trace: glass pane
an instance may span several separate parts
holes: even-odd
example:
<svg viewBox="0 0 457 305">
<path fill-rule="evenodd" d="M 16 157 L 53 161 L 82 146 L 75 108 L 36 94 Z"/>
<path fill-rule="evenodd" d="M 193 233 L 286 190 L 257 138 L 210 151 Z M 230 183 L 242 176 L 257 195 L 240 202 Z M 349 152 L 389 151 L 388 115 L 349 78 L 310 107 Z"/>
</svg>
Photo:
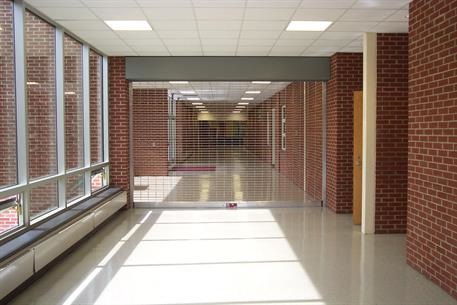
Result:
<svg viewBox="0 0 457 305">
<path fill-rule="evenodd" d="M 66 147 L 66 169 L 80 168 L 84 166 L 83 151 L 84 153 L 83 136 L 83 99 L 82 76 L 82 45 L 70 37 L 65 34 L 64 43 L 64 64 L 65 96 L 65 125 Z"/>
<path fill-rule="evenodd" d="M 78 174 L 80 175 L 75 175 L 67 177 L 66 188 L 66 198 L 67 202 L 71 202 L 83 196 L 84 196 L 84 174 Z"/>
<path fill-rule="evenodd" d="M 90 131 L 91 153 L 91 162 L 92 164 L 101 162 L 103 160 L 102 155 L 103 152 L 102 147 L 102 76 L 102 56 L 91 50 L 90 53 L 90 63 L 89 67 L 90 71 Z"/>
<path fill-rule="evenodd" d="M 0 33 L 0 121 L 2 125 L 0 129 L 0 137 L 1 141 L 0 150 L 0 188 L 7 186 L 12 185 L 17 183 L 16 144 L 16 113 L 15 90 L 14 47 L 14 41 L 12 7 L 12 1 L 0 1 Z"/>
<path fill-rule="evenodd" d="M 37 178 L 57 173 L 56 146 L 56 110 L 55 65 L 55 28 L 50 25 L 30 12 L 26 10 L 25 19 L 26 43 L 27 89 L 28 97 L 29 166 L 29 174 L 31 179 Z"/>
<path fill-rule="evenodd" d="M 17 209 L 16 210 L 15 205 L 18 195 L 14 196 L 10 196 L 5 198 L 0 198 L 0 207 L 5 207 L 2 209 L 0 209 L 0 235 L 6 232 L 19 226 L 20 223 L 19 218 L 20 216 Z"/>
<path fill-rule="evenodd" d="M 51 183 L 32 189 L 30 193 L 30 215 L 31 219 L 33 219 L 47 213 L 48 212 L 54 210 L 58 208 L 58 193 L 57 182 L 51 182 Z"/>
<path fill-rule="evenodd" d="M 105 170 L 103 167 L 102 169 L 92 172 L 91 177 L 91 192 L 97 191 L 99 189 L 107 185 Z"/>
</svg>

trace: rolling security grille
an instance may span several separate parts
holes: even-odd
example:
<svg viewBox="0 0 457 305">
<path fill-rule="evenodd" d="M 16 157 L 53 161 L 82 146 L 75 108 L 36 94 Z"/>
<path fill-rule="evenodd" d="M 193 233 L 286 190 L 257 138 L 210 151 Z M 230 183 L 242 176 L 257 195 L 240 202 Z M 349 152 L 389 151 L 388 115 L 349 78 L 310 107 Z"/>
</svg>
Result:
<svg viewBox="0 0 457 305">
<path fill-rule="evenodd" d="M 303 190 L 281 171 L 281 158 L 285 158 L 285 151 L 281 143 L 286 135 L 282 134 L 281 108 L 286 98 L 284 91 L 287 83 L 273 85 L 269 92 L 264 87 L 261 94 L 252 94 L 253 101 L 240 100 L 252 83 L 236 83 L 241 89 L 235 90 L 233 82 L 229 88 L 219 88 L 206 91 L 195 89 L 204 84 L 188 84 L 183 88 L 162 88 L 158 86 L 169 86 L 167 82 L 134 85 L 133 96 L 134 171 L 134 200 L 136 204 L 159 206 L 186 206 L 223 205 L 234 202 L 239 204 L 248 203 L 262 204 L 275 203 L 303 204 Z M 180 92 L 190 92 L 194 96 L 183 96 Z M 240 96 L 234 99 L 237 91 Z M 229 98 L 236 101 L 227 102 Z"/>
</svg>

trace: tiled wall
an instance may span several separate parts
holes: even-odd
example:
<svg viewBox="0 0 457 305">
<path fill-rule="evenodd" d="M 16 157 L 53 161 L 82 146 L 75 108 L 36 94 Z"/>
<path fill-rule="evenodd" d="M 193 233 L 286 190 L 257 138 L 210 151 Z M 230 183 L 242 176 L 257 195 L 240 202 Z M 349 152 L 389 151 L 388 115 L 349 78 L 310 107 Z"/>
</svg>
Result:
<svg viewBox="0 0 457 305">
<path fill-rule="evenodd" d="M 408 263 L 457 298 L 457 126 L 457 1 L 439 0 L 432 1 L 424 0 L 415 0 L 410 5 L 409 20 L 410 24 L 409 41 L 409 83 L 408 200 L 407 258 Z"/>
<path fill-rule="evenodd" d="M 408 34 L 385 33 L 377 35 L 377 110 L 376 133 L 376 184 L 375 229 L 376 233 L 404 233 L 406 229 L 407 183 L 408 137 Z"/>
<path fill-rule="evenodd" d="M 133 142 L 134 176 L 168 176 L 168 93 L 167 89 L 133 89 Z"/>
<path fill-rule="evenodd" d="M 327 204 L 330 209 L 338 213 L 352 213 L 353 181 L 353 97 L 354 91 L 361 91 L 363 83 L 363 57 L 361 53 L 337 53 L 331 57 L 331 76 L 327 86 L 327 147 L 326 145 L 327 163 L 326 194 Z"/>
</svg>

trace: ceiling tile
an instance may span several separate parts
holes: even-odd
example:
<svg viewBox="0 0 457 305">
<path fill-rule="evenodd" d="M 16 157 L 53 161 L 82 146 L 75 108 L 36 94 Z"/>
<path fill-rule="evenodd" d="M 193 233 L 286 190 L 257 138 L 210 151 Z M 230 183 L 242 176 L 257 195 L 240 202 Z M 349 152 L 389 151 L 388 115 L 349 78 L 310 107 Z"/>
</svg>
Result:
<svg viewBox="0 0 457 305">
<path fill-rule="evenodd" d="M 110 30 L 110 28 L 103 22 L 99 20 L 86 20 L 82 21 L 76 20 L 61 20 L 63 21 L 59 21 L 59 24 L 71 30 L 71 31 L 84 30 Z"/>
<path fill-rule="evenodd" d="M 379 10 L 357 9 L 351 9 L 346 11 L 346 12 L 342 17 L 341 15 L 340 21 L 380 21 L 384 20 L 395 13 L 395 10 L 385 10 L 379 9 Z"/>
<path fill-rule="evenodd" d="M 269 56 L 300 56 L 303 50 L 298 51 L 296 50 L 286 50 L 274 49 L 270 51 Z"/>
<path fill-rule="evenodd" d="M 295 8 L 300 4 L 301 0 L 248 0 L 247 5 L 247 7 L 258 7 L 263 8 L 261 7 L 274 8 Z"/>
<path fill-rule="evenodd" d="M 124 39 L 123 41 L 127 44 L 134 47 L 147 46 L 163 46 L 163 42 L 159 39 L 155 38 L 153 39 Z"/>
<path fill-rule="evenodd" d="M 363 47 L 346 47 L 342 48 L 339 52 L 347 52 L 354 53 L 352 52 L 358 53 L 363 52 Z"/>
<path fill-rule="evenodd" d="M 337 20 L 340 16 L 344 14 L 345 10 L 343 9 L 298 9 L 295 13 L 292 19 L 292 20 L 321 21 L 333 21 Z"/>
<path fill-rule="evenodd" d="M 207 31 L 205 30 L 213 31 L 217 30 L 238 31 L 240 30 L 242 25 L 242 21 L 240 20 L 228 21 L 217 21 L 199 20 L 198 23 L 198 28 L 202 31 Z"/>
<path fill-rule="evenodd" d="M 355 0 L 317 0 L 319 1 L 313 0 L 303 0 L 301 4 L 302 9 L 303 8 L 327 8 L 331 9 L 338 8 L 345 8 L 345 9 L 349 8 L 354 4 Z"/>
<path fill-rule="evenodd" d="M 198 32 L 196 31 L 175 31 L 177 30 L 172 31 L 160 30 L 162 31 L 157 31 L 158 35 L 162 38 L 166 39 L 173 38 L 171 39 L 187 38 L 198 39 L 199 37 Z"/>
<path fill-rule="evenodd" d="M 204 56 L 235 56 L 236 52 L 236 50 L 229 50 L 225 49 L 227 50 L 215 50 L 211 51 L 211 50 L 203 52 Z"/>
<path fill-rule="evenodd" d="M 138 56 L 170 56 L 171 54 L 167 51 L 138 51 L 136 52 Z"/>
<path fill-rule="evenodd" d="M 81 30 L 79 31 L 74 31 L 75 34 L 83 38 L 84 39 L 118 39 L 118 37 L 114 32 L 110 30 L 104 31 L 84 30 Z"/>
<path fill-rule="evenodd" d="M 188 7 L 192 7 L 192 1 L 190 0 L 136 0 L 137 3 L 142 7 L 163 7 L 168 8 L 173 7 L 177 8 Z"/>
<path fill-rule="evenodd" d="M 314 42 L 312 46 L 315 47 L 342 47 L 347 46 L 350 42 L 350 40 L 336 40 L 338 39 L 329 40 L 319 39 Z"/>
<path fill-rule="evenodd" d="M 269 21 L 282 20 L 290 20 L 294 12 L 294 9 L 284 8 L 247 8 L 245 15 L 245 20 L 265 20 Z"/>
<path fill-rule="evenodd" d="M 408 31 L 408 22 L 381 22 L 371 30 L 375 31 L 373 32 L 384 33 L 407 33 Z"/>
<path fill-rule="evenodd" d="M 242 20 L 244 9 L 240 8 L 195 8 L 195 12 L 196 16 L 199 20 Z"/>
<path fill-rule="evenodd" d="M 134 51 L 139 52 L 156 52 L 167 53 L 169 52 L 165 46 L 161 45 L 163 46 L 130 46 Z"/>
<path fill-rule="evenodd" d="M 359 31 L 364 32 L 370 32 L 370 31 L 373 27 L 377 25 L 377 22 L 338 22 L 340 21 L 336 22 L 332 25 L 330 27 L 327 31 L 334 32 Z"/>
<path fill-rule="evenodd" d="M 207 8 L 216 7 L 233 7 L 237 8 L 244 7 L 246 2 L 246 0 L 193 0 L 192 2 L 194 7 L 203 7 Z"/>
<path fill-rule="evenodd" d="M 409 3 L 410 0 L 359 0 L 354 4 L 353 8 L 364 8 L 379 9 L 400 9 L 402 8 Z"/>
<path fill-rule="evenodd" d="M 185 31 L 188 30 L 195 31 L 197 30 L 197 26 L 195 21 L 193 20 L 175 20 L 171 21 L 159 20 L 161 21 L 156 20 L 152 21 L 153 20 L 149 20 L 149 22 L 153 29 L 157 31 L 166 30 L 164 31 L 173 30 L 171 31 L 181 30 Z"/>
<path fill-rule="evenodd" d="M 289 22 L 290 21 L 251 21 L 247 20 L 243 22 L 243 30 L 277 30 L 281 31 L 285 30 Z"/>
<path fill-rule="evenodd" d="M 201 52 L 201 47 L 196 45 L 187 45 L 184 44 L 180 45 L 171 45 L 167 46 L 168 50 L 172 53 L 181 52 L 189 51 L 187 52 Z"/>
<path fill-rule="evenodd" d="M 337 52 L 331 51 L 325 51 L 321 50 L 317 51 L 313 51 L 305 50 L 301 55 L 301 56 L 312 57 L 327 57 L 331 56 Z"/>
<path fill-rule="evenodd" d="M 52 19 L 57 20 L 92 20 L 97 18 L 89 9 L 85 8 L 60 7 L 46 7 L 39 10 Z"/>
<path fill-rule="evenodd" d="M 223 45 L 235 46 L 237 45 L 238 39 L 229 39 L 211 38 L 202 38 L 201 41 L 202 45 L 207 46 L 225 46 Z"/>
<path fill-rule="evenodd" d="M 268 56 L 269 52 L 269 50 L 238 50 L 236 54 L 238 56 Z"/>
<path fill-rule="evenodd" d="M 65 1 L 59 0 L 26 0 L 25 2 L 36 8 L 47 7 L 84 7 L 84 4 L 78 0 L 69 0 Z"/>
<path fill-rule="evenodd" d="M 276 46 L 308 46 L 312 44 L 315 40 L 311 39 L 290 39 L 292 40 L 284 39 L 280 39 L 276 42 Z"/>
<path fill-rule="evenodd" d="M 239 37 L 239 31 L 200 31 L 200 37 L 203 38 L 226 39 L 234 39 Z"/>
<path fill-rule="evenodd" d="M 104 8 L 127 7 L 138 7 L 137 3 L 133 0 L 80 0 L 88 7 L 93 8 L 97 7 Z"/>
<path fill-rule="evenodd" d="M 242 46 L 267 46 L 271 47 L 275 44 L 276 40 L 272 39 L 265 39 L 261 40 L 255 39 L 240 39 L 239 41 L 239 45 Z"/>
<path fill-rule="evenodd" d="M 277 39 L 281 33 L 281 31 L 241 31 L 240 35 L 240 39 Z"/>
<path fill-rule="evenodd" d="M 290 40 L 297 39 L 315 39 L 319 37 L 322 33 L 323 32 L 283 32 L 280 37 L 280 39 Z"/>
<path fill-rule="evenodd" d="M 117 31 L 116 34 L 123 39 L 146 39 L 144 40 L 151 39 L 156 39 L 158 38 L 157 34 L 153 31 Z"/>
<path fill-rule="evenodd" d="M 143 8 L 144 13 L 152 22 L 156 20 L 168 20 L 166 21 L 175 20 L 185 20 L 194 19 L 194 14 L 192 8 Z"/>
<path fill-rule="evenodd" d="M 176 39 L 170 39 L 164 38 L 163 41 L 166 46 L 186 45 L 199 46 L 201 44 L 199 39 L 186 38 Z"/>
<path fill-rule="evenodd" d="M 321 51 L 326 53 L 331 52 L 335 53 L 341 49 L 341 47 L 319 47 L 311 46 L 307 48 L 306 51 L 315 52 L 319 52 Z"/>
<path fill-rule="evenodd" d="M 169 53 L 171 53 L 171 56 L 203 56 L 203 52 L 201 51 L 195 51 L 181 50 L 177 50 Z"/>
<path fill-rule="evenodd" d="M 325 32 L 321 35 L 320 39 L 334 39 L 338 40 L 345 39 L 351 40 L 349 39 L 356 39 L 362 37 L 363 33 L 364 32 Z"/>
<path fill-rule="evenodd" d="M 392 15 L 388 18 L 385 20 L 388 21 L 406 22 L 408 21 L 409 10 L 402 10 L 404 9 L 396 11 L 393 15 Z"/>
<path fill-rule="evenodd" d="M 99 17 L 104 20 L 133 20 L 146 19 L 145 16 L 139 8 L 93 8 L 92 11 Z"/>
</svg>

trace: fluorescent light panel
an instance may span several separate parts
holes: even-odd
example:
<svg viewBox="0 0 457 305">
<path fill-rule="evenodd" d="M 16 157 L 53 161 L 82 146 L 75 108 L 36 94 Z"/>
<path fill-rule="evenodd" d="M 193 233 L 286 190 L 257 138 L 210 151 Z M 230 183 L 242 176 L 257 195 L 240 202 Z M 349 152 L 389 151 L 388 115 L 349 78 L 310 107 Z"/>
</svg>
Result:
<svg viewBox="0 0 457 305">
<path fill-rule="evenodd" d="M 241 100 L 254 100 L 254 98 L 252 97 L 242 97 Z"/>
<path fill-rule="evenodd" d="M 247 107 L 243 105 L 242 105 L 237 105 L 236 108 L 241 109 L 243 109 Z"/>
<path fill-rule="evenodd" d="M 201 111 L 201 113 L 205 113 L 205 114 L 210 112 L 206 111 Z"/>
<path fill-rule="evenodd" d="M 245 94 L 259 94 L 262 92 L 260 91 L 246 91 Z"/>
<path fill-rule="evenodd" d="M 206 107 L 203 105 L 201 106 L 196 106 L 197 109 L 203 109 Z"/>
<path fill-rule="evenodd" d="M 272 82 L 270 81 L 252 81 L 253 84 L 269 84 Z"/>
<path fill-rule="evenodd" d="M 69 92 L 65 92 L 65 95 L 76 95 L 76 93 L 72 91 L 67 91 Z"/>
<path fill-rule="evenodd" d="M 239 102 L 238 105 L 249 105 L 249 102 Z"/>
<path fill-rule="evenodd" d="M 182 94 L 185 95 L 190 95 L 195 94 L 195 91 L 191 90 L 184 90 L 179 92 Z"/>
<path fill-rule="evenodd" d="M 187 100 L 192 101 L 198 101 L 201 99 L 198 97 L 187 97 Z"/>
<path fill-rule="evenodd" d="M 330 21 L 291 21 L 288 26 L 286 30 L 287 31 L 324 31 L 333 23 Z"/>
<path fill-rule="evenodd" d="M 37 82 L 29 81 L 28 80 L 27 85 L 39 85 L 39 83 Z"/>
<path fill-rule="evenodd" d="M 170 84 L 187 84 L 190 82 L 186 81 L 169 81 Z"/>
<path fill-rule="evenodd" d="M 203 103 L 199 102 L 195 102 L 193 103 L 191 104 L 193 105 L 197 105 L 195 106 L 199 105 L 203 105 Z"/>
<path fill-rule="evenodd" d="M 106 20 L 104 21 L 112 30 L 117 31 L 152 31 L 152 29 L 148 22 L 145 20 Z"/>
</svg>

